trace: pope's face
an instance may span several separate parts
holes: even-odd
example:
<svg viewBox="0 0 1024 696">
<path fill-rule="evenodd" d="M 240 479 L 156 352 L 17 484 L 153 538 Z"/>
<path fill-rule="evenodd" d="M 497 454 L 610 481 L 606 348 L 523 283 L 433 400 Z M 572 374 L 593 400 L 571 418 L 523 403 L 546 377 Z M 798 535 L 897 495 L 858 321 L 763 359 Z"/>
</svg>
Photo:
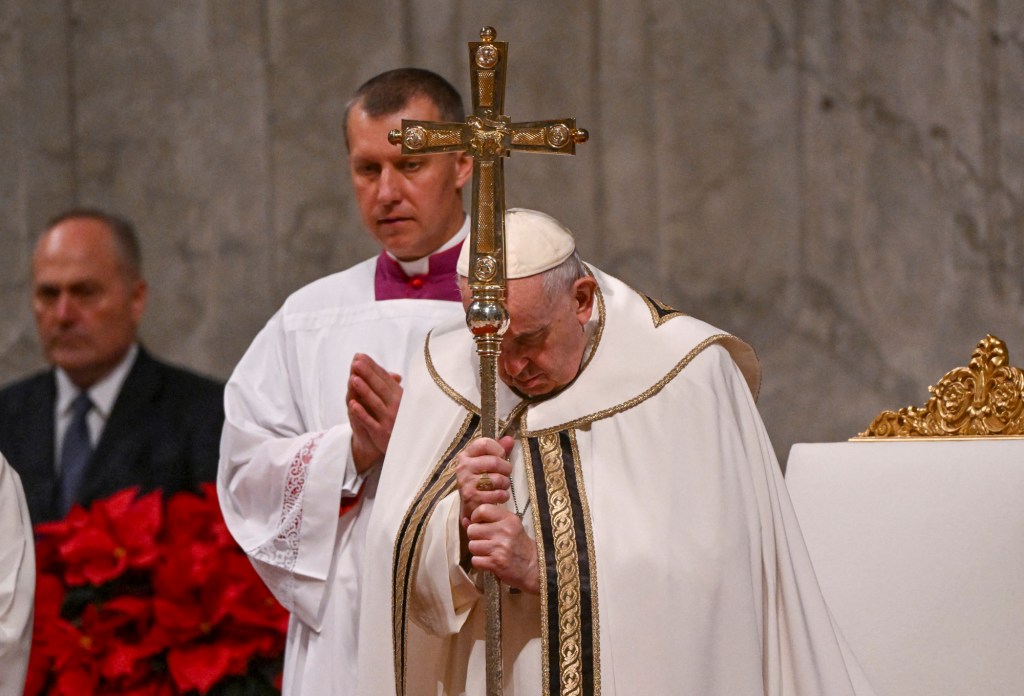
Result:
<svg viewBox="0 0 1024 696">
<path fill-rule="evenodd" d="M 463 153 L 403 157 L 400 146 L 390 144 L 387 138 L 389 130 L 401 128 L 402 119 L 439 120 L 440 115 L 436 106 L 426 97 L 415 97 L 398 112 L 375 118 L 369 117 L 358 104 L 352 107 L 348 117 L 349 168 L 364 225 L 384 248 L 400 260 L 415 260 L 434 252 L 457 232 L 463 221 L 463 209 L 460 190 L 472 174 L 472 160 Z"/>
<path fill-rule="evenodd" d="M 129 276 L 122 263 L 112 233 L 103 222 L 90 218 L 72 218 L 59 224 L 44 234 L 38 242 L 33 260 L 33 310 L 42 347 L 48 360 L 65 371 L 76 385 L 82 388 L 88 387 L 109 373 L 125 355 L 133 342 L 146 301 L 146 285 L 141 279 Z"/>
<path fill-rule="evenodd" d="M 576 377 L 581 365 L 586 345 L 585 325 L 592 314 L 595 282 L 590 276 L 577 280 L 571 288 L 552 297 L 547 296 L 541 275 L 508 281 L 507 306 L 511 321 L 501 343 L 501 353 L 498 360 L 498 374 L 501 380 L 521 394 L 533 397 L 547 394 L 566 385 Z"/>
</svg>

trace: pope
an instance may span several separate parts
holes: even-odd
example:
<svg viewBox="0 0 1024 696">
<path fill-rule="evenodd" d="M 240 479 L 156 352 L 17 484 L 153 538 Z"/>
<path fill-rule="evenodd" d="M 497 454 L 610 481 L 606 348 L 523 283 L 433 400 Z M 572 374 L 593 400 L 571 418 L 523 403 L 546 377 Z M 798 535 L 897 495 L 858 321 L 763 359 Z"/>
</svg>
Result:
<svg viewBox="0 0 1024 696">
<path fill-rule="evenodd" d="M 369 521 L 360 662 L 360 694 L 435 694 L 482 694 L 485 687 L 484 608 L 479 587 L 482 572 L 493 572 L 502 582 L 504 695 L 559 694 L 843 695 L 873 693 L 835 625 L 819 588 L 767 434 L 755 406 L 760 370 L 751 347 L 726 333 L 647 296 L 580 260 L 572 235 L 557 220 L 537 211 L 514 209 L 506 212 L 508 330 L 502 339 L 497 400 L 502 436 L 497 440 L 478 437 L 480 393 L 474 340 L 463 325 L 434 329 L 410 372 L 379 485 L 390 492 Z M 468 302 L 468 250 L 464 248 L 458 266 L 464 303 Z"/>
</svg>

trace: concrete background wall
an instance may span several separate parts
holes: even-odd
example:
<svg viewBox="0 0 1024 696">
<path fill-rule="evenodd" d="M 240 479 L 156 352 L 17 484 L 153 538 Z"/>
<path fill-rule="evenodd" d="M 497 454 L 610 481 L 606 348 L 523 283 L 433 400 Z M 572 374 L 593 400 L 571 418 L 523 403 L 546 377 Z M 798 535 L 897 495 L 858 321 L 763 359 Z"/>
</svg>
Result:
<svg viewBox="0 0 1024 696">
<path fill-rule="evenodd" d="M 381 70 L 411 64 L 434 69 L 468 92 L 467 43 L 488 23 L 512 46 L 506 108 L 516 121 L 570 115 L 593 134 L 574 159 L 518 155 L 507 162 L 508 203 L 545 209 L 575 229 L 584 257 L 652 295 L 751 341 L 763 362 L 762 412 L 782 460 L 793 442 L 842 440 L 863 429 L 880 410 L 925 402 L 927 388 L 949 368 L 965 364 L 976 342 L 988 332 L 1007 340 L 1014 364 L 1024 362 L 1024 4 L 1005 0 L 698 0 L 472 1 L 382 0 L 1 0 L 0 10 L 0 383 L 41 367 L 29 305 L 29 261 L 35 237 L 47 217 L 70 205 L 105 206 L 134 220 L 140 230 L 151 291 L 143 338 L 160 355 L 225 379 L 255 333 L 291 290 L 375 252 L 361 227 L 347 177 L 340 121 L 348 93 Z"/>
</svg>

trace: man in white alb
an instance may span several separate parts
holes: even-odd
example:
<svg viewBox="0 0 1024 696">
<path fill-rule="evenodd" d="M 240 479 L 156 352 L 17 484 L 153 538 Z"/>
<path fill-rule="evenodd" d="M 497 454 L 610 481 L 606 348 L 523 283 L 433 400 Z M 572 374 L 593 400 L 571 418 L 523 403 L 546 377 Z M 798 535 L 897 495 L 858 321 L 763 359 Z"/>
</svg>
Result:
<svg viewBox="0 0 1024 696">
<path fill-rule="evenodd" d="M 283 684 L 285 694 L 351 694 L 355 690 L 361 572 L 365 527 L 402 390 L 399 380 L 411 355 L 421 349 L 424 334 L 437 323 L 463 316 L 454 267 L 469 226 L 460 191 L 471 175 L 472 161 L 461 152 L 429 157 L 405 157 L 386 137 L 404 119 L 463 121 L 462 97 L 445 79 L 426 70 L 400 69 L 377 75 L 358 89 L 347 106 L 344 126 L 351 176 L 364 225 L 382 246 L 381 255 L 295 291 L 261 331 L 233 373 L 225 392 L 226 422 L 222 438 L 218 490 L 227 525 L 273 593 L 291 613 Z"/>
</svg>

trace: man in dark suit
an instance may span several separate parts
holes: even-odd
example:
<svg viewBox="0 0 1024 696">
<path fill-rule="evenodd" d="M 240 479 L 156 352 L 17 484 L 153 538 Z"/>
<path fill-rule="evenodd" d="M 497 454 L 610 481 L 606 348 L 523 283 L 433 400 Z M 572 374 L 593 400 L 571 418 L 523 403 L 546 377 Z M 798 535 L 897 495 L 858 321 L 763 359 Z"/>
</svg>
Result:
<svg viewBox="0 0 1024 696">
<path fill-rule="evenodd" d="M 21 477 L 33 523 L 63 518 L 73 503 L 87 504 L 131 486 L 168 493 L 196 489 L 200 483 L 216 479 L 220 431 L 223 423 L 223 384 L 155 360 L 137 341 L 137 328 L 146 304 L 147 286 L 142 276 L 139 245 L 131 224 L 115 216 L 93 209 L 76 209 L 53 218 L 38 241 L 33 259 L 33 310 L 43 351 L 53 368 L 0 389 L 0 449 Z"/>
</svg>

